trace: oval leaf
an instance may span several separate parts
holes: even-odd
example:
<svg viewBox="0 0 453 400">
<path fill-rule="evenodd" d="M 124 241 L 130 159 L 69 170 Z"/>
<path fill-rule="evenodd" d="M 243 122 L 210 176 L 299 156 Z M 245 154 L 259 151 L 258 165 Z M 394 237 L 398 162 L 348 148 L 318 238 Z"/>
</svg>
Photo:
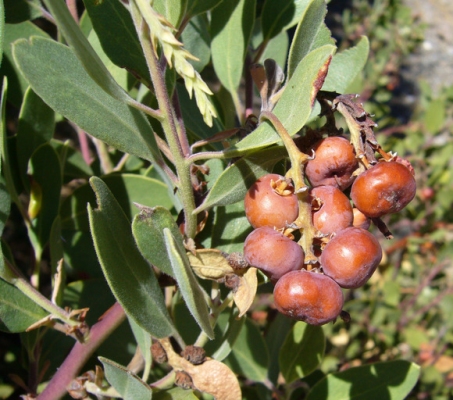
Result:
<svg viewBox="0 0 453 400">
<path fill-rule="evenodd" d="M 46 312 L 14 286 L 0 279 L 0 330 L 11 333 L 24 332 L 28 327 L 46 317 L 49 314 Z"/>
<path fill-rule="evenodd" d="M 334 91 L 340 93 L 344 93 L 357 76 L 363 69 L 368 58 L 369 50 L 369 42 L 367 37 L 363 36 L 360 40 L 357 45 L 344 51 L 335 55 L 332 60 L 329 71 L 323 86 L 323 90 L 330 91 Z"/>
<path fill-rule="evenodd" d="M 89 222 L 97 255 L 107 281 L 118 302 L 122 305 L 127 315 L 133 319 L 140 326 L 155 337 L 166 337 L 172 335 L 175 329 L 166 308 L 163 295 L 151 266 L 145 261 L 137 248 L 133 238 L 129 221 L 107 186 L 101 179 L 94 177 L 89 181 L 97 197 L 98 209 L 94 210 L 88 205 Z"/>
<path fill-rule="evenodd" d="M 170 276 L 175 277 L 172 268 L 171 262 L 167 254 L 164 235 L 164 228 L 169 229 L 174 237 L 182 240 L 181 234 L 174 220 L 174 218 L 168 210 L 162 207 L 156 207 L 152 208 L 140 206 L 140 213 L 134 219 L 132 225 L 132 229 L 135 240 L 140 251 L 144 258 L 163 272 Z"/>
<path fill-rule="evenodd" d="M 111 97 L 105 92 L 90 78 L 73 53 L 68 47 L 51 40 L 35 37 L 31 37 L 30 42 L 22 39 L 14 43 L 13 55 L 18 67 L 36 93 L 53 109 L 78 125 L 81 129 L 121 151 L 129 153 L 153 162 L 156 169 L 162 159 L 157 147 L 152 129 L 144 114 Z M 166 177 L 162 172 L 161 176 Z"/>
<path fill-rule="evenodd" d="M 269 359 L 267 346 L 258 328 L 248 319 L 247 319 L 238 337 L 231 353 L 225 361 L 232 369 L 234 371 L 254 381 L 263 382 L 267 379 L 267 373 L 269 365 Z"/>
<path fill-rule="evenodd" d="M 211 43 L 212 59 L 215 71 L 222 85 L 234 96 L 239 85 L 243 71 L 246 51 L 251 36 L 255 14 L 255 0 L 231 0 L 223 2 L 213 10 L 211 21 L 211 33 L 212 39 Z"/>
<path fill-rule="evenodd" d="M 107 380 L 121 395 L 124 400 L 135 400 L 139 399 L 142 400 L 152 399 L 152 390 L 148 384 L 140 379 L 140 378 L 126 368 L 114 362 L 103 357 L 99 357 L 99 359 L 103 364 L 105 375 Z"/>
<path fill-rule="evenodd" d="M 318 326 L 314 326 L 301 322 L 296 322 L 292 329 L 288 334 L 282 347 L 280 352 L 279 359 L 280 370 L 288 384 L 296 380 L 304 377 L 308 375 L 316 369 L 322 360 L 325 350 L 325 338 L 322 328 Z"/>
<path fill-rule="evenodd" d="M 176 240 L 170 229 L 164 227 L 163 231 L 168 257 L 170 260 L 174 275 L 178 283 L 178 286 L 189 310 L 200 327 L 211 340 L 215 336 L 210 323 L 209 311 L 206 303 L 204 299 L 204 295 L 190 267 L 182 241 L 181 235 L 179 233 L 179 240 Z"/>
<path fill-rule="evenodd" d="M 287 156 L 287 150 L 283 147 L 274 147 L 271 149 L 267 149 L 252 154 L 237 161 L 226 169 L 214 183 L 205 200 L 194 212 L 199 212 L 215 206 L 221 206 L 235 203 L 243 200 L 249 187 L 259 178 L 265 174 L 271 172 L 276 163 Z"/>
<path fill-rule="evenodd" d="M 285 89 L 273 112 L 280 120 L 291 136 L 298 132 L 305 124 L 310 116 L 314 103 L 315 97 L 321 86 L 332 56 L 336 48 L 331 45 L 325 45 L 309 53 L 298 65 L 293 75 L 289 81 L 285 86 Z M 260 124 L 258 128 L 245 138 L 225 152 L 229 158 L 241 155 L 261 147 L 265 147 L 278 142 L 280 140 L 278 135 L 270 123 L 266 122 Z"/>
<path fill-rule="evenodd" d="M 380 400 L 384 399 L 393 400 L 400 400 L 405 399 L 417 382 L 420 374 L 420 366 L 403 360 L 397 360 L 398 361 L 383 362 L 351 368 L 345 371 L 328 375 L 314 386 L 307 396 L 307 400 L 316 400 L 321 398 L 328 400 L 340 400 L 344 399 L 359 400 Z"/>
<path fill-rule="evenodd" d="M 322 30 L 325 27 L 324 20 L 327 10 L 325 0 L 311 0 L 305 9 L 304 9 L 300 19 L 292 42 L 288 59 L 288 78 L 291 78 L 299 63 L 309 52 L 323 45 L 329 44 L 333 44 L 331 40 L 323 42 L 316 39 L 319 39 L 318 32 Z"/>
</svg>

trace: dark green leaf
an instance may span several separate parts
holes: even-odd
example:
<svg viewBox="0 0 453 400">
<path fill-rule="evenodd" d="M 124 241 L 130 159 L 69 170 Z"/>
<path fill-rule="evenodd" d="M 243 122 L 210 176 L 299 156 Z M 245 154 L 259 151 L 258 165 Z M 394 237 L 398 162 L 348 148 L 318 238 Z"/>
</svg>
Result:
<svg viewBox="0 0 453 400">
<path fill-rule="evenodd" d="M 8 77 L 10 92 L 8 100 L 18 108 L 20 108 L 23 96 L 28 86 L 27 81 L 17 69 L 12 56 L 12 48 L 11 44 L 16 40 L 22 38 L 27 38 L 32 35 L 48 37 L 48 35 L 31 22 L 27 21 L 19 24 L 5 24 L 3 51 L 3 57 L 0 70 L 0 74 Z"/>
<path fill-rule="evenodd" d="M 291 136 L 298 132 L 305 124 L 310 116 L 314 103 L 316 95 L 319 89 L 320 81 L 325 73 L 335 49 L 333 45 L 326 45 L 312 51 L 300 62 L 293 75 L 285 87 L 285 89 L 273 112 L 280 120 L 283 125 Z M 278 142 L 280 138 L 270 123 L 264 122 L 248 136 L 232 147 L 226 152 L 229 157 L 237 156 L 261 147 L 265 147 Z"/>
<path fill-rule="evenodd" d="M 301 322 L 296 322 L 292 329 L 287 335 L 280 352 L 279 359 L 280 371 L 288 384 L 298 379 L 305 377 L 315 370 L 321 362 L 325 351 L 325 338 L 322 328 L 318 326 L 314 326 Z"/>
<path fill-rule="evenodd" d="M 130 221 L 139 212 L 139 208 L 133 204 L 136 203 L 150 207 L 159 205 L 170 208 L 172 204 L 166 185 L 157 180 L 134 174 L 121 174 L 115 173 L 101 177 L 120 205 L 123 211 Z M 95 207 L 95 197 L 89 185 L 87 184 L 78 188 L 63 202 L 60 213 L 62 220 L 63 229 L 67 229 L 88 230 L 88 220 L 86 206 L 88 202 Z"/>
<path fill-rule="evenodd" d="M 70 13 L 68 8 L 65 2 L 50 0 L 43 0 L 45 4 L 55 19 L 59 29 L 90 77 L 107 93 L 118 100 L 126 102 L 131 100 L 128 94 L 118 85 L 93 49 Z"/>
<path fill-rule="evenodd" d="M 219 4 L 225 0 L 188 0 L 188 3 L 186 12 L 188 16 L 192 17 L 197 15 L 208 11 L 211 10 Z"/>
<path fill-rule="evenodd" d="M 28 88 L 24 96 L 23 102 L 19 117 L 16 139 L 17 149 L 17 155 L 19 171 L 24 187 L 29 191 L 30 185 L 29 179 L 27 174 L 28 170 L 28 163 L 34 151 L 41 145 L 50 141 L 53 135 L 55 126 L 55 114 L 53 110 L 45 104 L 41 98 L 35 94 L 31 88 Z"/>
<path fill-rule="evenodd" d="M 264 5 L 262 12 L 262 17 L 261 21 L 264 39 L 268 40 L 279 34 L 279 33 L 288 29 L 296 24 L 306 10 L 308 4 L 307 0 L 281 0 L 279 1 L 267 0 Z"/>
<path fill-rule="evenodd" d="M 124 400 L 147 400 L 152 398 L 152 390 L 149 385 L 144 382 L 136 375 L 122 366 L 114 362 L 103 357 L 99 357 L 99 359 L 103 365 L 106 378 L 111 385 L 119 392 Z"/>
<path fill-rule="evenodd" d="M 363 69 L 368 58 L 369 50 L 369 41 L 364 35 L 356 46 L 343 51 L 335 55 L 332 60 L 329 71 L 323 86 L 323 90 L 330 91 L 334 91 L 340 93 L 344 93 L 357 76 Z"/>
<path fill-rule="evenodd" d="M 32 184 L 31 198 L 29 208 L 29 213 L 32 220 L 32 230 L 42 250 L 48 242 L 51 229 L 53 223 L 58 214 L 62 181 L 62 174 L 60 162 L 58 155 L 50 144 L 44 144 L 36 149 L 31 158 L 29 167 L 33 183 Z M 32 210 L 31 205 L 33 201 L 36 201 L 36 211 Z M 36 217 L 32 214 L 36 213 Z"/>
<path fill-rule="evenodd" d="M 182 33 L 181 37 L 185 49 L 198 58 L 198 60 L 189 60 L 197 71 L 201 72 L 210 60 L 210 35 L 208 29 L 208 22 L 206 16 L 198 16 L 191 19 Z"/>
<path fill-rule="evenodd" d="M 130 14 L 120 1 L 106 1 L 100 2 L 96 0 L 84 0 L 86 9 L 101 43 L 104 51 L 112 61 L 116 65 L 121 68 L 126 68 L 142 77 L 146 82 L 150 82 L 149 72 L 137 34 Z"/>
<path fill-rule="evenodd" d="M 2 173 L 2 163 L 6 162 L 4 151 L 5 153 L 5 142 L 6 134 L 5 113 L 6 109 L 7 83 L 6 78 L 3 82 L 3 86 L 1 91 L 0 108 L 0 235 L 2 234 L 7 220 L 10 212 L 10 206 L 11 200 L 4 177 Z M 0 256 L 0 271 L 3 270 L 3 258 L 4 257 Z"/>
<path fill-rule="evenodd" d="M 267 373 L 269 362 L 268 350 L 263 338 L 258 328 L 248 318 L 238 337 L 231 353 L 225 361 L 227 365 L 231 367 L 233 371 L 242 375 L 253 381 L 264 382 L 267 378 Z"/>
<path fill-rule="evenodd" d="M 153 4 L 153 8 L 159 13 L 165 17 L 174 27 L 178 28 L 183 17 L 186 11 L 188 0 L 154 0 Z"/>
<path fill-rule="evenodd" d="M 284 147 L 271 148 L 251 154 L 237 161 L 225 170 L 214 183 L 205 200 L 196 210 L 198 212 L 215 206 L 232 204 L 239 201 L 243 200 L 248 189 L 258 178 L 271 171 L 276 163 L 286 157 L 287 153 Z"/>
<path fill-rule="evenodd" d="M 327 10 L 325 0 L 310 0 L 302 14 L 295 33 L 291 46 L 288 61 L 288 78 L 291 78 L 299 63 L 310 51 L 327 44 L 332 44 L 329 37 L 329 41 L 325 43 L 317 41 L 319 31 L 320 31 L 325 27 L 324 20 Z"/>
<path fill-rule="evenodd" d="M 13 333 L 22 332 L 26 330 L 31 325 L 45 317 L 47 313 L 19 290 L 14 286 L 0 279 L 0 330 Z"/>
<path fill-rule="evenodd" d="M 2 61 L 4 44 L 5 26 L 5 12 L 3 0 L 1 0 L 0 3 L 0 52 L 1 50 L 0 59 L 0 66 Z"/>
<path fill-rule="evenodd" d="M 136 341 L 138 345 L 142 356 L 145 363 L 144 370 L 145 375 L 149 375 L 149 372 L 151 368 L 152 362 L 151 348 L 152 342 L 150 334 L 143 329 L 132 319 L 128 319 L 128 320 Z M 143 379 L 146 380 L 148 376 L 144 376 Z"/>
<path fill-rule="evenodd" d="M 165 337 L 171 335 L 174 331 L 174 327 L 164 303 L 164 298 L 151 266 L 144 260 L 136 246 L 133 238 L 129 221 L 107 186 L 101 179 L 93 177 L 90 182 L 96 194 L 98 209 L 94 210 L 89 204 L 88 209 L 90 226 L 96 251 L 105 276 L 113 293 L 118 301 L 123 307 L 128 316 L 149 333 L 156 337 Z"/>
<path fill-rule="evenodd" d="M 190 266 L 180 233 L 176 239 L 169 228 L 164 228 L 163 232 L 168 256 L 170 260 L 174 275 L 186 304 L 191 313 L 198 324 L 208 337 L 212 339 L 214 335 L 210 322 L 209 312 L 203 292 Z"/>
<path fill-rule="evenodd" d="M 89 134 L 122 151 L 153 161 L 161 159 L 150 124 L 143 114 L 106 94 L 87 74 L 69 48 L 50 40 L 33 37 L 30 42 L 22 40 L 15 43 L 13 53 L 17 64 L 35 92 L 56 111 L 75 123 Z"/>
<path fill-rule="evenodd" d="M 42 16 L 41 5 L 39 0 L 4 0 L 4 10 L 6 23 L 15 24 L 23 22 L 28 20 L 32 20 Z"/>
<path fill-rule="evenodd" d="M 307 400 L 315 400 L 319 399 L 332 400 L 341 400 L 345 399 L 358 400 L 380 400 L 384 399 L 393 400 L 400 400 L 405 399 L 417 382 L 420 374 L 420 366 L 403 360 L 397 360 L 398 361 L 383 362 L 352 368 L 342 372 L 330 374 L 314 386 L 307 396 Z"/>
<path fill-rule="evenodd" d="M 224 1 L 213 10 L 211 21 L 211 42 L 212 60 L 217 76 L 224 87 L 234 96 L 239 85 L 243 71 L 245 55 L 252 31 L 255 14 L 255 0 L 231 0 Z"/>
<path fill-rule="evenodd" d="M 265 338 L 269 351 L 270 361 L 268 374 L 268 378 L 276 385 L 278 377 L 280 371 L 279 362 L 279 357 L 280 351 L 285 340 L 291 328 L 292 320 L 286 317 L 279 312 L 272 322 L 266 334 Z"/>
<path fill-rule="evenodd" d="M 152 208 L 146 207 L 142 207 L 139 214 L 136 215 L 132 224 L 132 231 L 139 250 L 145 259 L 168 275 L 174 277 L 171 262 L 168 256 L 165 244 L 165 240 L 163 232 L 164 228 L 169 229 L 174 237 L 182 241 L 182 236 L 171 213 L 166 209 L 162 207 L 156 207 Z"/>
</svg>

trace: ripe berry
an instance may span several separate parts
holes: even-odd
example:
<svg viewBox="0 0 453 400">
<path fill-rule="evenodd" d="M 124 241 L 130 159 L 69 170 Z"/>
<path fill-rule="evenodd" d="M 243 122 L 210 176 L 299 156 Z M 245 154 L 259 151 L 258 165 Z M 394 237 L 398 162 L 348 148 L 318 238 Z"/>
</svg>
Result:
<svg viewBox="0 0 453 400">
<path fill-rule="evenodd" d="M 275 282 L 288 272 L 301 269 L 303 267 L 305 255 L 301 247 L 294 241 L 270 227 L 261 227 L 251 232 L 245 240 L 244 249 L 244 256 L 249 264 L 259 269 L 269 277 L 271 281 Z"/>
<path fill-rule="evenodd" d="M 368 280 L 374 272 L 382 258 L 382 249 L 377 239 L 369 232 L 361 228 L 350 227 L 341 231 L 328 242 L 323 251 L 320 260 L 324 273 L 336 281 L 342 288 L 357 288 L 363 286 Z"/>
<path fill-rule="evenodd" d="M 348 140 L 342 137 L 327 137 L 317 142 L 312 148 L 315 152 L 315 158 L 307 163 L 305 169 L 305 173 L 312 186 L 316 187 L 324 185 L 333 186 L 343 190 L 350 186 L 355 178 L 352 174 L 358 168 L 358 162 L 353 147 Z"/>
<path fill-rule="evenodd" d="M 347 227 L 352 225 L 353 219 L 353 214 L 352 207 L 348 198 L 345 194 L 335 187 L 331 186 L 320 186 L 315 188 L 311 189 L 310 193 L 312 198 L 313 224 L 316 229 L 325 234 L 335 233 Z"/>
<path fill-rule="evenodd" d="M 276 174 L 268 174 L 257 180 L 249 189 L 244 199 L 246 217 L 254 228 L 265 226 L 280 228 L 284 228 L 287 224 L 291 224 L 298 216 L 299 209 L 297 196 L 293 193 L 294 189 L 287 181 L 284 177 Z"/>
<path fill-rule="evenodd" d="M 333 320 L 340 314 L 344 303 L 343 295 L 341 289 L 337 283 L 326 275 L 304 270 L 289 272 L 281 278 L 277 283 L 274 289 L 274 300 L 276 308 L 285 315 L 298 320 L 304 321 L 312 325 L 321 325 Z"/>
<path fill-rule="evenodd" d="M 416 191 L 416 183 L 414 178 L 408 168 L 397 162 L 392 161 L 388 162 L 380 162 L 358 176 L 352 186 L 350 195 L 355 205 L 362 213 L 371 218 L 381 217 L 386 214 L 397 212 L 401 210 L 414 198 Z"/>
</svg>

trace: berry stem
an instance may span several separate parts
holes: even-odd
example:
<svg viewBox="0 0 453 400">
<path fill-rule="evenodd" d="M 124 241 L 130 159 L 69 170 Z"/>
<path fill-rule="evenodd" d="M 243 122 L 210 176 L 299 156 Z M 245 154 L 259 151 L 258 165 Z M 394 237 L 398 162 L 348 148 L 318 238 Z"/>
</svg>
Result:
<svg viewBox="0 0 453 400">
<path fill-rule="evenodd" d="M 302 234 L 301 238 L 298 243 L 303 248 L 305 255 L 305 264 L 312 264 L 316 263 L 318 258 L 314 255 L 313 248 L 313 240 L 316 236 L 317 232 L 312 223 L 312 217 L 311 202 L 309 196 L 308 186 L 305 183 L 303 166 L 311 157 L 300 151 L 283 125 L 274 113 L 267 111 L 263 111 L 260 116 L 260 120 L 266 120 L 270 121 L 281 138 L 290 158 L 291 166 L 290 170 L 287 172 L 287 176 L 293 180 L 296 194 L 298 199 L 299 211 L 299 215 L 292 225 L 296 226 Z"/>
</svg>

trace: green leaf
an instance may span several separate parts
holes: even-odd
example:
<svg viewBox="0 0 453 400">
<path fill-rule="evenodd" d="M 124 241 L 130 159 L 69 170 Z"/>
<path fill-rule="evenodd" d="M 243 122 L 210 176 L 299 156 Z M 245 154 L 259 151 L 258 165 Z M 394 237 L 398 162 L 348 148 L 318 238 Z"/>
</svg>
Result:
<svg viewBox="0 0 453 400">
<path fill-rule="evenodd" d="M 144 369 L 143 378 L 146 381 L 149 375 L 152 363 L 151 347 L 152 343 L 151 337 L 148 332 L 143 329 L 132 319 L 128 319 L 128 321 L 140 350 L 142 356 L 145 363 Z"/>
<path fill-rule="evenodd" d="M 225 0 L 188 0 L 187 3 L 188 3 L 186 13 L 188 17 L 192 17 L 203 13 L 213 9 L 215 7 L 219 4 Z"/>
<path fill-rule="evenodd" d="M 266 59 L 270 58 L 276 61 L 276 62 L 284 71 L 286 63 L 289 45 L 289 40 L 287 32 L 283 32 L 278 35 L 272 38 L 269 42 L 259 61 L 262 65 Z"/>
<path fill-rule="evenodd" d="M 277 383 L 278 377 L 280 371 L 279 362 L 279 357 L 282 346 L 291 328 L 292 320 L 280 313 L 279 312 L 268 328 L 265 338 L 269 351 L 270 360 L 268 374 L 268 378 L 275 384 Z"/>
<path fill-rule="evenodd" d="M 31 22 L 27 21 L 19 24 L 6 24 L 4 33 L 3 54 L 2 62 L 0 70 L 0 74 L 8 77 L 8 79 L 10 90 L 8 101 L 10 102 L 18 108 L 20 108 L 23 96 L 28 86 L 27 81 L 17 69 L 14 62 L 12 54 L 12 43 L 18 39 L 23 38 L 27 38 L 32 35 L 48 37 L 48 35 Z"/>
<path fill-rule="evenodd" d="M 136 400 L 138 399 L 143 400 L 152 399 L 152 390 L 149 385 L 144 382 L 137 376 L 126 368 L 114 362 L 103 357 L 99 357 L 99 359 L 103 365 L 106 378 L 111 385 L 119 392 L 124 400 Z"/>
<path fill-rule="evenodd" d="M 15 24 L 23 22 L 28 20 L 32 20 L 38 18 L 42 16 L 41 5 L 39 0 L 4 0 L 4 10 L 6 22 L 10 24 Z"/>
<path fill-rule="evenodd" d="M 133 238 L 129 221 L 107 186 L 101 179 L 94 177 L 89 181 L 96 194 L 98 209 L 94 210 L 88 204 L 89 221 L 95 247 L 102 269 L 110 287 L 116 298 L 130 318 L 134 319 L 136 323 L 152 335 L 156 337 L 166 337 L 174 334 L 174 327 L 164 303 L 164 298 L 151 266 L 144 260 L 136 246 Z"/>
<path fill-rule="evenodd" d="M 211 57 L 210 46 L 211 39 L 210 38 L 208 23 L 206 16 L 198 16 L 191 19 L 182 33 L 181 38 L 185 49 L 199 59 L 197 60 L 189 60 L 189 61 L 199 73 L 200 73 L 209 62 Z"/>
<path fill-rule="evenodd" d="M 284 0 L 277 1 L 271 0 L 267 0 L 263 7 L 261 21 L 264 39 L 268 40 L 279 34 L 279 33 L 288 29 L 296 24 L 308 7 L 309 0 Z"/>
<path fill-rule="evenodd" d="M 13 52 L 15 61 L 35 92 L 53 109 L 72 121 L 89 134 L 124 152 L 132 154 L 151 161 L 160 172 L 164 179 L 168 179 L 158 166 L 163 161 L 155 140 L 154 134 L 148 121 L 144 114 L 109 96 L 89 77 L 69 48 L 53 41 L 40 38 L 32 37 L 30 41 L 20 40 L 15 43 Z"/>
<path fill-rule="evenodd" d="M 55 276 L 54 276 L 57 271 L 57 267 L 59 263 L 64 257 L 64 252 L 62 239 L 61 226 L 61 220 L 58 215 L 54 220 L 51 229 L 49 237 L 49 243 L 50 263 L 52 278 L 52 287 L 55 291 Z M 66 276 L 66 270 L 63 264 L 60 272 L 61 274 L 60 279 L 63 283 L 59 287 L 59 289 L 56 294 L 56 304 L 61 305 L 62 298 L 64 290 L 64 284 Z"/>
<path fill-rule="evenodd" d="M 193 391 L 185 389 L 179 387 L 175 387 L 170 389 L 158 391 L 153 393 L 153 400 L 198 400 L 199 398 L 195 395 Z"/>
<path fill-rule="evenodd" d="M 64 1 L 43 0 L 52 15 L 55 19 L 59 29 L 87 72 L 94 81 L 107 93 L 118 100 L 126 102 L 132 100 L 126 92 L 118 85 L 93 49 L 70 13 L 68 8 Z"/>
<path fill-rule="evenodd" d="M 46 317 L 47 313 L 35 303 L 14 286 L 0 279 L 0 330 L 11 333 L 24 332 L 29 326 Z"/>
<path fill-rule="evenodd" d="M 298 132 L 305 124 L 310 116 L 319 87 L 323 76 L 335 50 L 335 46 L 330 45 L 326 45 L 312 51 L 300 62 L 291 78 L 285 87 L 285 89 L 273 112 L 280 120 L 291 136 Z M 258 148 L 265 147 L 276 143 L 280 140 L 278 135 L 272 126 L 268 121 L 260 124 L 258 128 L 245 138 L 225 152 L 228 157 L 238 156 Z"/>
<path fill-rule="evenodd" d="M 5 12 L 3 0 L 0 0 L 0 52 L 1 50 L 0 59 L 0 66 L 2 61 L 4 44 L 5 26 Z"/>
<path fill-rule="evenodd" d="M 10 212 L 11 199 L 4 176 L 2 163 L 7 162 L 7 157 L 5 153 L 8 150 L 5 148 L 6 140 L 6 118 L 5 111 L 6 113 L 7 82 L 6 78 L 4 78 L 1 91 L 0 108 L 0 236 L 1 236 Z M 0 256 L 0 270 L 2 270 L 3 257 Z M 5 167 L 9 169 L 9 166 Z"/>
<path fill-rule="evenodd" d="M 344 93 L 364 67 L 367 61 L 369 52 L 369 41 L 364 35 L 357 44 L 357 45 L 353 47 L 336 54 L 333 58 L 329 68 L 329 72 L 324 83 L 322 90 L 329 91 L 334 91 L 340 93 Z"/>
<path fill-rule="evenodd" d="M 153 0 L 153 8 L 159 13 L 165 17 L 174 27 L 178 28 L 183 17 L 185 13 L 188 4 L 188 0 Z"/>
<path fill-rule="evenodd" d="M 201 234 L 206 237 L 203 241 L 203 245 L 207 248 L 214 248 L 227 253 L 238 252 L 242 252 L 244 241 L 252 229 L 245 215 L 243 202 L 238 202 L 227 206 L 215 207 L 209 214 L 214 214 L 213 218 L 208 219 L 208 222 Z"/>
<path fill-rule="evenodd" d="M 310 0 L 303 12 L 299 21 L 291 46 L 288 59 L 288 78 L 291 78 L 299 63 L 310 51 L 327 44 L 333 44 L 330 40 L 326 43 L 323 43 L 316 40 L 318 37 L 318 33 L 324 26 L 324 19 L 327 12 L 326 4 L 324 0 Z"/>
<path fill-rule="evenodd" d="M 393 400 L 400 400 L 405 399 L 417 382 L 420 374 L 420 367 L 414 363 L 402 360 L 383 362 L 351 368 L 342 372 L 330 374 L 325 378 L 316 384 L 308 394 L 307 400 L 315 400 L 319 399 L 334 400 L 361 400 L 380 400 L 384 399 Z"/>
<path fill-rule="evenodd" d="M 287 153 L 284 147 L 273 148 L 257 152 L 240 159 L 226 169 L 219 177 L 213 185 L 205 200 L 194 212 L 198 212 L 215 206 L 232 204 L 239 201 L 243 200 L 248 189 L 258 178 L 271 171 L 276 163 L 286 157 Z"/>
<path fill-rule="evenodd" d="M 48 243 L 52 225 L 59 212 L 60 195 L 62 183 L 62 174 L 60 162 L 58 155 L 50 144 L 43 144 L 34 152 L 30 160 L 29 167 L 31 176 L 33 181 L 32 186 L 31 199 L 29 207 L 29 213 L 32 220 L 32 230 L 41 249 Z M 36 202 L 36 217 L 32 217 L 35 211 L 31 211 L 32 200 Z M 38 197 L 35 201 L 33 197 Z"/>
<path fill-rule="evenodd" d="M 204 295 L 196 278 L 191 269 L 183 244 L 181 234 L 177 240 L 169 228 L 164 228 L 163 231 L 168 257 L 170 260 L 174 275 L 186 304 L 192 315 L 200 327 L 210 339 L 214 339 L 214 333 L 210 324 L 210 319 L 208 307 L 204 299 Z"/>
<path fill-rule="evenodd" d="M 160 205 L 171 209 L 172 202 L 168 194 L 167 186 L 160 181 L 142 176 L 133 174 L 123 174 L 115 173 L 101 177 L 130 221 L 140 210 L 134 203 L 151 207 Z M 95 196 L 88 183 L 78 188 L 63 202 L 60 213 L 62 220 L 63 229 L 89 230 L 86 205 L 89 203 L 95 207 Z"/>
<path fill-rule="evenodd" d="M 301 322 L 296 322 L 292 329 L 288 334 L 282 347 L 280 352 L 279 359 L 280 371 L 288 384 L 298 379 L 305 377 L 315 370 L 321 362 L 325 351 L 325 338 L 322 328 L 318 326 L 314 326 Z"/>
<path fill-rule="evenodd" d="M 117 1 L 106 1 L 100 2 L 96 0 L 84 0 L 85 6 L 94 28 L 102 45 L 103 50 L 114 64 L 121 68 L 125 68 L 137 74 L 149 83 L 150 79 L 149 72 L 137 34 L 130 14 L 121 2 Z"/>
<path fill-rule="evenodd" d="M 264 382 L 267 378 L 267 373 L 269 362 L 268 350 L 265 342 L 259 330 L 248 318 L 238 337 L 231 353 L 224 362 L 231 367 L 233 371 L 242 375 L 251 380 L 259 382 Z"/>
<path fill-rule="evenodd" d="M 212 357 L 218 361 L 223 361 L 231 352 L 244 325 L 246 318 L 237 318 L 237 311 L 233 309 L 231 313 L 230 312 L 230 317 L 227 322 L 224 326 L 222 330 L 222 334 L 217 342 L 215 347 L 215 351 L 212 351 Z M 209 342 L 210 345 L 213 341 Z"/>
<path fill-rule="evenodd" d="M 41 145 L 50 141 L 53 135 L 55 127 L 55 113 L 40 97 L 35 94 L 31 88 L 28 88 L 24 96 L 19 118 L 16 137 L 17 151 L 17 155 L 19 171 L 24 187 L 29 191 L 30 185 L 28 174 L 28 163 L 34 151 Z"/>
<path fill-rule="evenodd" d="M 220 81 L 225 88 L 232 94 L 236 92 L 240 82 L 244 66 L 244 61 L 247 47 L 251 36 L 255 14 L 255 0 L 231 0 L 223 2 L 213 10 L 211 21 L 211 46 L 213 66 Z"/>
<path fill-rule="evenodd" d="M 164 234 L 164 228 L 169 229 L 174 237 L 182 241 L 182 236 L 171 213 L 163 207 L 156 207 L 152 208 L 146 207 L 141 207 L 140 213 L 135 216 L 132 225 L 132 231 L 139 250 L 145 259 L 152 264 L 168 275 L 175 277 L 172 268 L 171 262 L 166 250 Z"/>
</svg>

